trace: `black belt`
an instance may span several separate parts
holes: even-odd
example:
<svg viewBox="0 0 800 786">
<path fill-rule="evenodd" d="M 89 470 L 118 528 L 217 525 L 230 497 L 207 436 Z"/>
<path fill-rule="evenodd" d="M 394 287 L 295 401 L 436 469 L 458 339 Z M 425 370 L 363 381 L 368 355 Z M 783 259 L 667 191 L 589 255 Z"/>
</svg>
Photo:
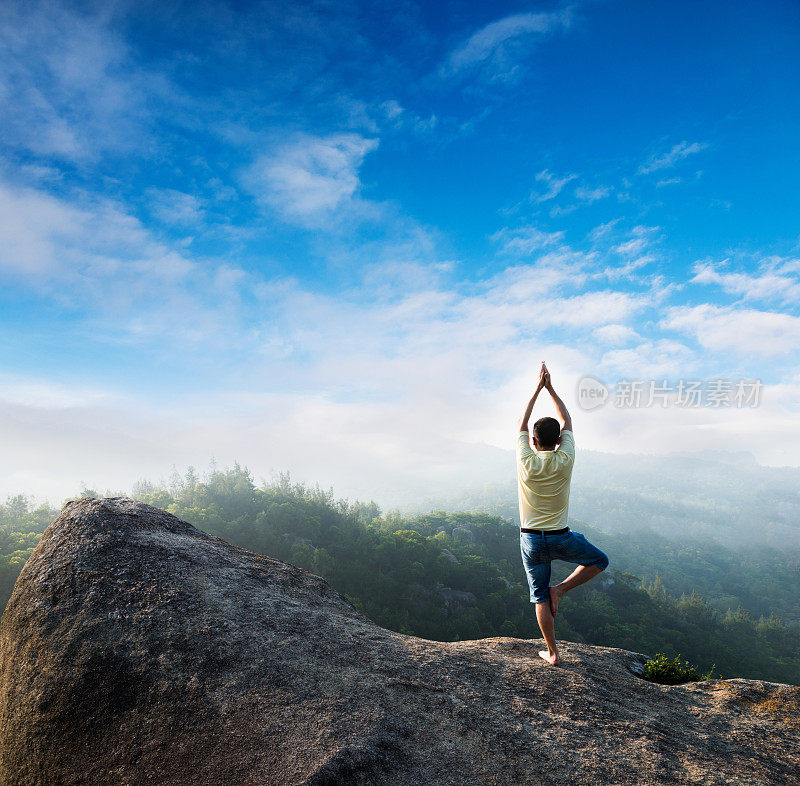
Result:
<svg viewBox="0 0 800 786">
<path fill-rule="evenodd" d="M 553 530 L 549 530 L 538 528 L 522 528 L 519 530 L 523 533 L 533 533 L 542 532 L 554 535 L 561 534 L 565 533 L 569 531 L 569 527 L 564 527 L 564 528 Z"/>
</svg>

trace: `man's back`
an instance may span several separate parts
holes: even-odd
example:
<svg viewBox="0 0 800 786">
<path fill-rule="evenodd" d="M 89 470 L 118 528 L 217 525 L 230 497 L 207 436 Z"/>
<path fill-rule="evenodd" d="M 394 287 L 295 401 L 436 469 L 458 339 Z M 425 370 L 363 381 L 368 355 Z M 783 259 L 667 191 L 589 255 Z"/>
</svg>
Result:
<svg viewBox="0 0 800 786">
<path fill-rule="evenodd" d="M 535 451 L 530 444 L 528 431 L 518 433 L 517 456 L 518 487 L 521 525 L 524 529 L 556 530 L 567 526 L 570 484 L 575 454 L 574 436 L 571 430 L 561 430 L 561 443 L 558 450 Z"/>
</svg>

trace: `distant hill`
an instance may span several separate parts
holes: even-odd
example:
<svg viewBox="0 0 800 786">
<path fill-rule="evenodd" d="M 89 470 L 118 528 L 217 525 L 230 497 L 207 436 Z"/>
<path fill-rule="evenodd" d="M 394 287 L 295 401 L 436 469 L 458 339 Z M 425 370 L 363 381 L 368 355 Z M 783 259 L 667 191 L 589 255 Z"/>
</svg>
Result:
<svg viewBox="0 0 800 786">
<path fill-rule="evenodd" d="M 667 537 L 686 536 L 709 538 L 730 546 L 766 545 L 781 548 L 800 546 L 800 468 L 778 468 L 759 465 L 750 453 L 685 453 L 662 456 L 610 454 L 579 449 L 572 482 L 570 512 L 575 518 L 589 522 L 609 532 L 627 532 L 640 529 L 652 531 Z M 486 450 L 486 473 L 484 482 L 456 483 L 452 490 L 432 492 L 398 505 L 402 512 L 419 512 L 435 509 L 458 511 L 481 511 L 518 521 L 513 451 L 501 451 L 504 476 L 498 479 L 500 458 L 494 448 Z"/>
</svg>

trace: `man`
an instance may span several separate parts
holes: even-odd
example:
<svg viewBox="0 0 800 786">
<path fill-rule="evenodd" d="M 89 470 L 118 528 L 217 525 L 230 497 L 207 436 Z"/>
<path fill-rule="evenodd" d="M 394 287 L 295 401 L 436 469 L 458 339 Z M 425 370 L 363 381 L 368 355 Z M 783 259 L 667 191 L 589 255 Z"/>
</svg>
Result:
<svg viewBox="0 0 800 786">
<path fill-rule="evenodd" d="M 608 557 L 579 533 L 571 531 L 567 525 L 570 484 L 575 455 L 571 416 L 561 399 L 554 391 L 548 369 L 543 361 L 538 386 L 520 421 L 516 453 L 521 527 L 520 541 L 522 558 L 529 584 L 531 602 L 536 604 L 537 620 L 548 648 L 539 652 L 539 656 L 552 665 L 560 664 L 554 630 L 554 621 L 561 597 L 571 589 L 590 580 L 608 566 Z M 548 391 L 563 422 L 563 427 L 553 418 L 546 417 L 535 421 L 533 428 L 533 449 L 530 443 L 528 424 L 536 399 L 543 388 Z M 558 585 L 550 587 L 551 563 L 555 558 L 579 565 L 574 572 Z"/>
</svg>

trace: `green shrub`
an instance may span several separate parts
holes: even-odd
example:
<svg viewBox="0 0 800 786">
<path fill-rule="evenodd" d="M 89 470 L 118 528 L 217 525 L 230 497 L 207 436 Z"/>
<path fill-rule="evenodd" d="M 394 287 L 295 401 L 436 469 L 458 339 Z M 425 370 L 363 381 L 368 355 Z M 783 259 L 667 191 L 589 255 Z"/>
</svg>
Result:
<svg viewBox="0 0 800 786">
<path fill-rule="evenodd" d="M 701 679 L 697 669 L 686 661 L 682 661 L 679 654 L 672 659 L 662 653 L 658 653 L 645 663 L 643 677 L 647 680 L 660 684 L 673 685 L 693 681 L 697 681 Z"/>
</svg>

